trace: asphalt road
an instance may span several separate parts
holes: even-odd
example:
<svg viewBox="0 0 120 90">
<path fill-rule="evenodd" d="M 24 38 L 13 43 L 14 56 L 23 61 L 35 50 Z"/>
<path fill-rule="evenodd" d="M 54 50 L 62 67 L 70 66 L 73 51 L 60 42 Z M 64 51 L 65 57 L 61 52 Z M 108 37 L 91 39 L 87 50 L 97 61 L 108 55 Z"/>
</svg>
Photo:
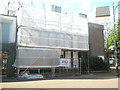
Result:
<svg viewBox="0 0 120 90">
<path fill-rule="evenodd" d="M 77 79 L 65 79 L 67 80 L 61 79 L 63 80 L 59 79 L 51 80 L 34 81 L 20 82 L 14 82 L 4 83 L 2 84 L 2 88 L 118 88 L 118 79 L 116 78 L 114 79 L 102 79 L 104 80 L 99 79 L 95 80 L 96 79 L 89 79 L 85 80 L 87 79 L 81 79 L 83 80 L 79 79 L 75 80 Z"/>
<path fill-rule="evenodd" d="M 9 82 L 3 82 L 2 84 L 2 88 L 118 88 L 118 79 L 116 75 L 116 71 L 115 70 L 111 70 L 111 72 L 101 73 L 96 73 L 84 75 L 78 76 L 69 76 L 61 77 L 57 77 L 53 79 L 46 80 L 42 80 L 26 81 L 21 81 L 19 82 L 20 81 L 15 82 L 17 81 Z"/>
</svg>

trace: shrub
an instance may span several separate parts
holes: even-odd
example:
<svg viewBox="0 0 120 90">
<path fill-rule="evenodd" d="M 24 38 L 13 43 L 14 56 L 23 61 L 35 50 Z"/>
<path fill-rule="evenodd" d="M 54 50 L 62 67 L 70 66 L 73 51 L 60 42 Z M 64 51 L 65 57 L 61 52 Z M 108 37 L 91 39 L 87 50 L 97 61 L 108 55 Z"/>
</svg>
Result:
<svg viewBox="0 0 120 90">
<path fill-rule="evenodd" d="M 103 70 L 107 70 L 108 68 L 108 66 L 106 62 L 105 61 L 104 62 L 102 58 L 98 57 L 90 57 L 89 62 L 90 71 L 96 71 Z"/>
</svg>

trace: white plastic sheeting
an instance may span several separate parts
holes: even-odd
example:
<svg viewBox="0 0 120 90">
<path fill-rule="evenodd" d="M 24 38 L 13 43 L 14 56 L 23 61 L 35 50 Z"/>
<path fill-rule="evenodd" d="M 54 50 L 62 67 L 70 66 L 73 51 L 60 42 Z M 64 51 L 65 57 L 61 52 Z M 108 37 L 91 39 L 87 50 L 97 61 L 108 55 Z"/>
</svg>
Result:
<svg viewBox="0 0 120 90">
<path fill-rule="evenodd" d="M 64 33 L 57 32 L 53 31 L 54 32 L 46 31 L 45 31 L 41 29 L 37 30 L 39 29 L 30 28 L 22 27 L 24 28 L 20 28 L 19 33 L 18 40 L 18 44 L 20 45 L 31 46 L 29 45 L 34 46 L 39 46 L 46 47 L 44 46 L 48 47 L 46 46 L 57 48 L 61 48 L 65 49 L 70 48 L 74 49 L 77 48 L 79 50 L 88 50 L 88 45 L 87 41 L 88 41 L 87 37 L 83 36 L 75 35 Z"/>
<path fill-rule="evenodd" d="M 57 48 L 69 48 L 83 50 L 89 50 L 88 37 L 88 23 L 86 18 L 83 18 L 78 15 L 75 16 L 71 14 L 72 15 L 66 14 L 58 13 L 51 11 L 45 11 L 41 9 L 42 10 L 38 9 L 40 10 L 33 8 L 28 8 L 24 9 L 23 7 L 18 13 L 17 19 L 18 23 L 18 27 L 19 26 L 21 25 L 25 27 L 20 27 L 18 31 L 18 45 L 23 45 L 23 44 L 27 46 L 31 45 L 36 46 L 34 45 L 41 46 L 47 46 Z M 30 28 L 33 27 L 35 28 Z"/>
<path fill-rule="evenodd" d="M 83 18 L 78 15 L 75 16 L 71 14 L 72 15 L 59 13 L 48 11 L 32 8 L 21 8 L 17 15 L 18 33 L 18 37 L 17 42 L 18 40 L 18 46 L 21 46 L 21 48 L 19 47 L 17 51 L 17 55 L 16 60 L 13 66 L 20 68 L 30 68 L 55 67 L 59 66 L 60 59 L 61 49 L 80 50 L 84 50 L 88 51 L 89 50 L 88 37 L 88 23 L 86 18 Z M 50 48 L 48 49 L 41 49 L 43 48 Z M 26 48 L 28 47 L 34 47 L 32 48 Z"/>
<path fill-rule="evenodd" d="M 45 49 L 37 48 L 33 48 L 19 47 L 17 51 L 17 54 L 15 62 L 13 66 L 15 67 L 22 68 L 42 68 L 47 67 L 49 68 L 53 67 L 57 67 L 59 65 L 60 61 L 59 62 L 61 51 L 62 50 L 56 49 Z"/>
</svg>

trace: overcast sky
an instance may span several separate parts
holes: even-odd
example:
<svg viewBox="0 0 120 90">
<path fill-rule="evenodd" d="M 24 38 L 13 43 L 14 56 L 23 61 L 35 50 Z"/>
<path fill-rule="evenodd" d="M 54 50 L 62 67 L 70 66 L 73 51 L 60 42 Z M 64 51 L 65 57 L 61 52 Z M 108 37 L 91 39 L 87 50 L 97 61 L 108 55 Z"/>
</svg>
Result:
<svg viewBox="0 0 120 90">
<path fill-rule="evenodd" d="M 16 2 L 18 3 L 19 1 L 23 3 L 23 5 L 27 6 L 31 6 L 32 4 L 32 6 L 37 8 L 41 8 L 41 7 L 43 4 L 43 2 L 46 3 L 46 7 L 49 3 L 50 6 L 52 4 L 57 5 L 62 7 L 62 12 L 64 13 L 68 12 L 66 13 L 75 13 L 73 14 L 83 13 L 88 15 L 88 19 L 91 21 L 95 16 L 95 11 L 96 7 L 106 6 L 110 6 L 110 7 L 112 11 L 112 4 L 114 1 L 116 7 L 117 5 L 120 0 L 4 0 L 0 0 L 0 14 L 4 13 L 4 9 L 7 5 L 7 2 L 9 1 L 13 2 L 11 3 L 11 6 L 13 5 L 14 6 L 13 4 L 12 3 Z"/>
</svg>

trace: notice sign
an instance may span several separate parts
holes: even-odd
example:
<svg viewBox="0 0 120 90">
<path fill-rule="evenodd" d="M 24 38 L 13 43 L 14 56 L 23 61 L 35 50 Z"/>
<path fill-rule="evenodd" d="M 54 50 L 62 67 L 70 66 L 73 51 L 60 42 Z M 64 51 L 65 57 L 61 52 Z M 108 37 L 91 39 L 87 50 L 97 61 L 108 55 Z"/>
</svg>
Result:
<svg viewBox="0 0 120 90">
<path fill-rule="evenodd" d="M 60 60 L 60 65 L 58 66 L 63 67 L 71 67 L 71 62 L 70 61 L 72 60 L 68 59 L 62 58 Z"/>
<path fill-rule="evenodd" d="M 74 68 L 78 68 L 78 59 L 73 59 L 73 66 Z"/>
</svg>

